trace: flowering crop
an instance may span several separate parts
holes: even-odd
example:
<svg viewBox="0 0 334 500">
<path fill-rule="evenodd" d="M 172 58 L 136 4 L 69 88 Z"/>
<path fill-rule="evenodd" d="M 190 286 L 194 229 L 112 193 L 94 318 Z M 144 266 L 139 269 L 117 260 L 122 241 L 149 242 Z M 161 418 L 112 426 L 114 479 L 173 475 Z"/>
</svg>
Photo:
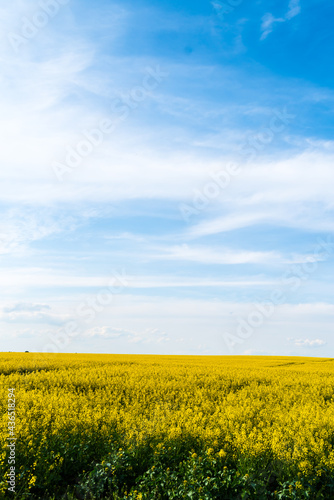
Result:
<svg viewBox="0 0 334 500">
<path fill-rule="evenodd" d="M 1 439 L 4 444 L 8 435 L 6 399 L 9 386 L 15 388 L 16 404 L 16 458 L 17 498 L 60 498 L 64 493 L 85 495 L 92 492 L 94 498 L 176 498 L 212 499 L 217 498 L 334 498 L 334 360 L 314 358 L 257 357 L 89 355 L 81 354 L 41 355 L 30 353 L 0 353 Z M 0 492 L 4 499 L 7 494 L 8 451 L 4 445 L 0 460 L 1 475 Z"/>
</svg>

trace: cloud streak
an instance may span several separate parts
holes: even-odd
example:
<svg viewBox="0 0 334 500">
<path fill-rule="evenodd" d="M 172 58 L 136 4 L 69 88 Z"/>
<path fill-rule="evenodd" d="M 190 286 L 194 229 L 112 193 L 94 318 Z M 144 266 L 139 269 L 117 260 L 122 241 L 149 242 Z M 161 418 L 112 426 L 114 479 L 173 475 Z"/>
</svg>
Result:
<svg viewBox="0 0 334 500">
<path fill-rule="evenodd" d="M 326 345 L 327 342 L 321 339 L 311 339 L 313 340 L 307 339 L 289 339 L 289 341 L 293 343 L 295 346 L 300 347 L 317 348 Z"/>
<path fill-rule="evenodd" d="M 262 32 L 260 40 L 263 40 L 267 38 L 269 34 L 273 31 L 275 23 L 283 23 L 290 20 L 299 15 L 301 11 L 300 0 L 290 0 L 289 2 L 288 9 L 286 13 L 283 17 L 275 18 L 271 13 L 267 13 L 262 17 L 261 32 Z"/>
</svg>

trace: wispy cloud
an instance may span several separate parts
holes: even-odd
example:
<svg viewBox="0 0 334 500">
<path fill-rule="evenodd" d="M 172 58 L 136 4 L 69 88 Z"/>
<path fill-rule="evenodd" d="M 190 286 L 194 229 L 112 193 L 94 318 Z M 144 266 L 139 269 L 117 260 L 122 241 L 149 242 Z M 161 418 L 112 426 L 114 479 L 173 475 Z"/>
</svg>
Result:
<svg viewBox="0 0 334 500">
<path fill-rule="evenodd" d="M 251 264 L 274 265 L 281 264 L 303 263 L 310 259 L 314 262 L 316 261 L 320 262 L 325 259 L 320 253 L 316 258 L 311 254 L 299 254 L 283 255 L 277 251 L 268 251 L 266 252 L 227 248 L 228 247 L 217 247 L 195 246 L 184 243 L 180 245 L 161 247 L 156 247 L 156 253 L 150 255 L 150 259 L 163 260 L 185 261 L 206 264 L 220 264 L 224 265 Z M 222 224 L 222 225 L 217 224 L 216 231 L 223 232 L 228 228 Z M 214 231 L 214 225 L 212 225 L 210 231 Z M 210 229 L 210 225 L 207 229 L 208 232 Z M 257 218 L 257 223 L 260 221 Z"/>
<path fill-rule="evenodd" d="M 286 14 L 282 17 L 276 18 L 270 13 L 265 14 L 262 19 L 261 30 L 262 34 L 260 39 L 263 40 L 273 31 L 275 23 L 280 23 L 285 22 L 290 20 L 296 16 L 301 12 L 300 0 L 290 0 Z"/>
<path fill-rule="evenodd" d="M 101 326 L 103 327 L 96 327 L 85 332 L 83 336 L 90 339 L 99 338 L 110 340 L 122 339 L 126 342 L 132 344 L 132 343 L 137 344 L 158 344 L 163 342 L 167 342 L 170 340 L 166 332 L 160 330 L 155 328 L 149 329 L 142 331 L 136 331 L 113 327 Z"/>
<path fill-rule="evenodd" d="M 22 303 L 21 303 L 18 303 L 13 305 L 4 307 L 3 310 L 5 313 L 20 312 L 40 312 L 45 310 L 49 310 L 51 309 L 49 305 L 45 304 Z"/>
<path fill-rule="evenodd" d="M 333 204 L 330 188 L 328 183 L 330 179 L 334 179 L 334 171 L 332 167 L 333 154 L 330 148 L 327 152 L 319 145 L 291 157 L 277 161 L 266 158 L 256 165 L 248 165 L 230 185 L 227 192 L 223 192 L 221 198 L 217 197 L 216 204 L 221 205 L 225 215 L 216 217 L 207 216 L 204 221 L 196 223 L 195 217 L 193 225 L 189 230 L 189 235 L 196 236 L 224 232 L 261 224 L 290 227 L 297 227 L 310 230 L 334 231 L 334 227 L 331 209 Z"/>
<path fill-rule="evenodd" d="M 59 325 L 63 325 L 68 318 L 68 315 L 52 311 L 50 307 L 45 305 L 22 304 L 18 304 L 12 307 L 11 306 L 3 308 L 0 312 L 0 322 L 7 324 L 25 324 L 23 325 L 39 324 L 51 326 Z"/>
<path fill-rule="evenodd" d="M 160 260 L 174 260 L 194 262 L 209 264 L 235 264 L 274 263 L 281 262 L 283 259 L 278 252 L 255 252 L 250 251 L 234 250 L 226 248 L 222 248 L 214 249 L 209 247 L 191 246 L 185 243 L 181 245 L 169 247 L 161 247 L 157 249 L 158 251 L 152 258 Z"/>
<path fill-rule="evenodd" d="M 66 229 L 72 231 L 75 225 L 74 217 L 58 213 L 57 216 L 49 210 L 45 209 L 42 212 L 30 207 L 25 207 L 24 212 L 20 209 L 11 209 L 2 211 L 2 218 L 0 224 L 0 254 L 9 254 L 27 252 L 30 244 L 62 232 Z"/>
<path fill-rule="evenodd" d="M 26 267 L 24 275 L 21 269 L 13 269 L 10 271 L 2 272 L 2 277 L 0 287 L 47 287 L 100 288 L 106 286 L 107 278 L 103 275 L 96 276 L 82 275 L 78 276 L 69 274 L 60 274 L 44 268 L 37 268 L 27 269 Z M 229 287 L 248 286 L 250 287 L 274 284 L 275 280 L 268 280 L 257 278 L 252 279 L 239 277 L 235 280 L 213 279 L 203 278 L 203 276 L 182 278 L 176 275 L 172 276 L 170 275 L 162 274 L 160 275 L 128 275 L 129 288 L 139 289 L 162 288 L 209 287 L 220 287 L 224 286 Z"/>
<path fill-rule="evenodd" d="M 300 0 L 290 0 L 289 2 L 288 11 L 285 17 L 289 20 L 298 15 L 301 11 Z"/>
<path fill-rule="evenodd" d="M 267 13 L 263 16 L 262 20 L 261 29 L 262 34 L 261 35 L 260 40 L 264 40 L 273 30 L 274 26 L 275 23 L 279 23 L 284 22 L 287 20 L 284 18 L 275 18 L 271 13 Z"/>
<path fill-rule="evenodd" d="M 315 348 L 320 347 L 326 345 L 327 342 L 321 339 L 291 339 L 290 337 L 289 341 L 298 347 L 304 347 Z"/>
</svg>

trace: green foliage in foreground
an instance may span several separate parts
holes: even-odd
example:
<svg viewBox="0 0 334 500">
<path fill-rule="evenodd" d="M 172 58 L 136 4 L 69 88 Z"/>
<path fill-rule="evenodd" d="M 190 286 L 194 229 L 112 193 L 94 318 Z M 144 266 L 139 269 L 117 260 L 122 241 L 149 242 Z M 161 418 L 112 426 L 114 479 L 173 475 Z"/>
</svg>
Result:
<svg viewBox="0 0 334 500">
<path fill-rule="evenodd" d="M 285 500 L 300 499 L 314 499 L 325 500 L 334 499 L 334 479 L 323 469 L 315 470 L 313 477 L 303 477 L 300 473 L 296 473 L 296 478 L 290 477 L 285 464 L 274 464 L 267 460 L 253 464 L 248 460 L 234 462 L 221 450 L 203 449 L 192 450 L 180 443 L 169 443 L 171 446 L 132 446 L 126 450 L 117 447 L 101 462 L 92 466 L 91 470 L 76 478 L 74 485 L 58 487 L 58 494 L 52 486 L 49 491 L 42 490 L 37 484 L 27 492 L 22 492 L 16 498 L 33 500 L 38 499 L 97 500 L 101 499 L 122 500 L 163 500 L 174 499 L 211 500 L 215 499 L 238 500 L 252 499 L 256 500 L 275 499 Z"/>
</svg>

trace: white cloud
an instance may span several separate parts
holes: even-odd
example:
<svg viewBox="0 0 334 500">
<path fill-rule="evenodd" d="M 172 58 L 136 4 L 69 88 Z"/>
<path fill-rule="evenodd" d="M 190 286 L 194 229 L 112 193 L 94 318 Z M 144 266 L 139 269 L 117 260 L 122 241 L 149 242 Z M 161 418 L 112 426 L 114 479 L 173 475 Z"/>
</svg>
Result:
<svg viewBox="0 0 334 500">
<path fill-rule="evenodd" d="M 44 303 L 34 302 L 18 302 L 14 303 L 3 303 L 2 307 L 0 307 L 0 321 L 7 325 L 13 324 L 30 325 L 47 325 L 51 327 L 62 325 L 69 320 L 69 315 L 63 307 L 60 308 L 57 306 Z"/>
<path fill-rule="evenodd" d="M 135 347 L 146 346 L 147 352 L 166 353 L 200 354 L 206 351 L 209 354 L 231 354 L 224 341 L 224 333 L 237 334 L 238 318 L 247 318 L 250 311 L 254 310 L 254 305 L 250 303 L 225 302 L 219 299 L 191 299 L 151 296 L 147 297 L 121 294 L 112 305 L 97 315 L 93 325 L 84 325 L 74 315 L 70 320 L 79 321 L 79 334 L 64 348 L 70 352 L 80 351 L 87 348 L 95 352 L 138 352 Z M 261 328 L 254 328 L 251 336 L 236 346 L 235 354 L 242 354 L 246 351 L 254 353 L 262 351 L 281 355 L 286 354 L 289 345 L 297 349 L 301 347 L 286 341 L 287 335 L 296 339 L 317 339 L 313 334 L 320 329 L 324 338 L 331 339 L 334 310 L 331 304 L 305 304 L 277 306 L 273 316 L 265 320 Z M 319 347 L 319 354 L 329 356 L 334 346 L 312 344 Z M 39 351 L 49 342 L 48 337 L 39 335 Z M 62 330 L 54 326 L 54 334 Z"/>
<path fill-rule="evenodd" d="M 231 111 L 229 103 L 220 103 L 218 108 L 203 100 L 186 99 L 176 93 L 170 95 L 162 86 L 135 110 L 128 121 L 124 123 L 87 157 L 65 179 L 64 183 L 59 183 L 52 168 L 54 161 L 64 162 L 67 147 L 75 147 L 84 138 L 82 130 L 96 128 L 102 118 L 112 118 L 111 103 L 120 94 L 126 94 L 142 80 L 147 65 L 156 64 L 152 59 L 139 58 L 129 59 L 110 54 L 105 62 L 113 70 L 102 73 L 94 67 L 99 44 L 80 37 L 80 30 L 66 34 L 66 30 L 56 44 L 57 50 L 31 40 L 31 47 L 14 58 L 8 47 L 3 49 L 2 76 L 0 83 L 0 102 L 2 113 L 0 120 L 1 143 L 0 162 L 6 167 L 0 170 L 3 202 L 52 205 L 66 201 L 73 204 L 79 202 L 113 202 L 137 199 L 183 200 L 191 198 L 194 187 L 204 185 L 208 178 L 208 172 L 218 171 L 230 157 L 230 152 L 217 160 L 203 152 L 202 157 L 193 152 L 193 146 L 205 140 L 205 134 L 198 134 L 190 144 L 187 137 L 188 151 L 180 142 L 180 151 L 175 147 L 162 151 L 151 126 L 135 127 L 130 119 L 144 108 L 156 105 L 164 116 L 178 112 L 183 113 L 181 120 L 196 118 L 205 128 L 210 114 L 225 115 L 236 115 L 236 106 Z M 276 187 L 269 176 L 277 163 L 269 160 L 261 166 L 264 173 L 253 169 L 254 178 L 259 181 L 256 196 L 264 198 L 272 194 L 284 200 L 288 194 L 291 199 L 295 188 L 297 194 L 303 193 L 305 185 L 310 179 L 299 178 L 300 183 L 282 186 L 281 176 Z M 245 172 L 220 197 L 234 200 L 239 199 L 252 175 Z M 333 163 L 333 156 L 328 153 L 327 158 L 319 156 L 317 177 L 306 192 L 318 184 L 320 200 L 328 184 L 320 186 L 324 162 Z M 224 132 L 219 138 L 220 144 L 229 144 L 232 134 L 236 136 L 232 142 L 241 142 L 242 130 L 232 130 L 227 118 Z M 174 80 L 186 78 L 190 67 L 174 64 L 161 69 L 172 73 Z M 193 68 L 194 72 L 210 77 L 214 67 L 201 65 Z M 231 69 L 216 74 L 231 80 L 237 76 Z M 179 137 L 180 127 L 168 128 L 171 138 Z M 296 5 L 291 3 L 290 11 L 295 13 Z M 103 105 L 96 105 L 96 96 Z M 16 147 L 18 135 L 21 147 Z M 290 168 L 288 159 L 285 167 Z"/>
<path fill-rule="evenodd" d="M 228 155 L 219 161 L 205 155 L 200 157 L 190 149 L 186 152 L 175 149 L 161 153 L 160 146 L 152 138 L 152 130 L 131 128 L 131 119 L 109 137 L 66 178 L 63 184 L 59 183 L 52 169 L 53 161 L 63 161 L 68 146 L 75 147 L 83 137 L 81 130 L 95 128 L 102 118 L 108 118 L 112 114 L 106 100 L 131 90 L 134 81 L 141 79 L 146 66 L 153 63 L 145 59 L 134 60 L 134 70 L 127 60 L 110 55 L 108 63 L 114 70 L 111 75 L 107 71 L 103 76 L 94 70 L 90 72 L 97 46 L 77 38 L 69 44 L 67 36 L 60 43 L 59 51 L 49 54 L 49 48 L 42 58 L 25 51 L 13 62 L 12 54 L 5 50 L 0 98 L 3 119 L 0 118 L 0 132 L 2 139 L 0 161 L 6 168 L 1 169 L 2 198 L 5 203 L 25 203 L 33 205 L 54 205 L 66 201 L 72 205 L 76 203 L 117 202 L 122 200 L 153 199 L 177 201 L 191 199 L 194 187 L 203 186 L 210 180 L 208 174 L 223 167 Z M 226 205 L 231 208 L 222 223 L 226 230 L 254 224 L 258 220 L 281 223 L 327 228 L 333 228 L 331 213 L 323 217 L 323 207 L 333 202 L 331 188 L 333 177 L 333 150 L 324 149 L 319 144 L 318 151 L 308 150 L 298 156 L 272 161 L 270 157 L 257 159 L 257 165 L 247 167 L 216 200 L 212 200 L 212 206 Z M 165 103 L 163 112 L 196 107 L 195 101 L 173 103 L 179 96 L 164 95 L 160 88 L 156 95 L 150 96 L 145 106 L 150 102 Z M 196 109 L 196 115 L 201 119 L 216 111 L 201 101 L 201 107 Z M 302 216 L 294 209 L 297 203 L 309 206 L 310 202 L 319 203 L 319 210 L 301 208 Z M 7 239 L 7 251 L 14 249 L 20 233 L 14 228 L 13 240 Z M 173 65 L 174 78 L 185 73 L 190 68 Z M 103 98 L 104 105 L 100 107 L 92 105 L 91 95 Z M 211 67 L 193 68 L 199 73 L 212 71 Z M 289 12 L 296 12 L 297 4 L 291 3 Z M 228 144 L 229 134 L 219 139 Z M 20 138 L 20 148 L 16 147 L 18 134 Z M 4 227 L 5 232 L 11 234 L 11 228 Z M 169 131 L 172 135 L 178 133 L 175 128 Z M 284 202 L 285 213 L 280 213 Z M 222 104 L 219 114 L 225 109 Z M 316 176 L 314 170 L 315 163 L 317 167 Z"/>
<path fill-rule="evenodd" d="M 216 218 L 196 224 L 189 231 L 189 237 L 197 237 L 225 232 L 267 222 L 275 223 L 277 216 L 275 213 L 255 211 L 252 214 L 245 210 L 243 214 L 234 213 L 221 217 Z"/>
<path fill-rule="evenodd" d="M 263 16 L 262 20 L 261 29 L 262 34 L 261 35 L 260 40 L 264 40 L 273 30 L 274 23 L 278 23 L 283 22 L 286 20 L 283 18 L 275 18 L 271 13 L 267 13 Z"/>
<path fill-rule="evenodd" d="M 334 172 L 333 168 L 334 156 L 331 151 L 320 151 L 320 145 L 317 151 L 308 151 L 287 159 L 275 161 L 264 159 L 256 165 L 249 165 L 243 169 L 237 178 L 199 213 L 200 218 L 195 215 L 189 220 L 196 225 L 189 232 L 195 236 L 231 230 L 263 223 L 293 227 L 298 227 L 308 230 L 332 231 L 334 227 L 333 218 L 329 209 L 333 206 L 332 191 L 331 187 L 334 182 Z M 218 171 L 215 161 L 210 168 L 210 159 L 206 164 L 198 160 L 186 159 L 176 154 L 172 157 L 163 159 L 149 151 L 133 154 L 124 154 L 117 150 L 118 146 L 108 145 L 101 158 L 93 158 L 89 163 L 76 171 L 70 181 L 60 185 L 55 178 L 50 184 L 43 181 L 45 169 L 40 171 L 41 179 L 37 170 L 21 175 L 22 182 L 3 178 L 3 199 L 9 203 L 24 201 L 31 204 L 46 204 L 62 202 L 75 203 L 117 202 L 121 200 L 139 199 L 182 200 L 192 205 L 192 194 L 195 186 L 202 188 L 211 180 L 206 171 Z M 196 224 L 197 220 L 202 220 L 220 205 L 226 215 Z M 109 168 L 112 157 L 113 168 Z"/>
<path fill-rule="evenodd" d="M 290 0 L 288 8 L 288 11 L 285 17 L 289 20 L 298 15 L 301 11 L 300 0 Z"/>
<path fill-rule="evenodd" d="M 123 328 L 117 328 L 111 327 L 104 326 L 100 327 L 96 327 L 85 332 L 84 333 L 84 337 L 93 338 L 100 338 L 113 340 L 120 339 L 124 339 L 128 343 L 144 343 L 144 344 L 168 342 L 170 340 L 165 332 L 160 330 L 156 328 L 147 329 L 143 331 L 128 330 Z"/>
<path fill-rule="evenodd" d="M 262 251 L 252 251 L 222 247 L 197 246 L 185 244 L 170 246 L 164 246 L 153 248 L 156 253 L 149 254 L 149 250 L 146 254 L 150 259 L 184 261 L 206 264 L 224 264 L 228 265 L 239 264 L 265 264 L 270 265 L 300 263 L 309 262 L 320 262 L 326 260 L 325 255 L 320 253 L 315 255 L 309 254 L 299 254 L 283 255 L 279 252 L 275 251 L 260 252 Z M 208 225 L 210 224 L 199 226 L 199 228 L 203 227 L 207 231 L 218 231 L 223 232 L 223 227 L 226 231 L 228 226 L 223 223 L 224 219 L 220 219 L 219 223 Z M 257 218 L 255 222 L 260 222 Z M 333 253 L 334 251 L 334 242 L 333 244 Z M 197 234 L 202 235 L 199 231 Z"/>
<path fill-rule="evenodd" d="M 28 324 L 58 325 L 63 325 L 68 318 L 68 316 L 51 313 L 53 312 L 48 313 L 37 311 L 14 311 L 12 312 L 0 312 L 0 321 L 6 323 L 18 323 L 27 325 Z"/>
<path fill-rule="evenodd" d="M 112 276 L 91 276 L 63 274 L 48 269 L 35 267 L 37 268 L 25 268 L 23 273 L 21 269 L 2 270 L 1 277 L 0 287 L 27 287 L 31 288 L 38 287 L 80 287 L 87 288 L 91 287 L 102 288 L 107 287 Z M 199 277 L 180 278 L 179 276 L 161 275 L 143 276 L 126 274 L 127 288 L 143 289 L 156 288 L 203 287 L 218 287 L 225 286 L 230 287 L 247 286 L 249 287 L 274 285 L 276 281 L 257 278 L 239 278 L 235 280 L 210 279 Z"/>
<path fill-rule="evenodd" d="M 235 250 L 224 248 L 214 249 L 209 247 L 191 246 L 187 244 L 183 244 L 178 246 L 164 247 L 157 248 L 157 254 L 151 256 L 151 258 L 162 260 L 168 260 L 185 261 L 212 264 L 240 264 L 263 263 L 273 263 L 282 262 L 283 260 L 278 252 L 262 252 Z"/>
<path fill-rule="evenodd" d="M 145 238 L 142 236 L 134 234 L 127 232 L 123 232 L 123 233 L 107 235 L 109 234 L 107 234 L 104 236 L 106 240 L 128 240 L 136 242 L 145 242 Z"/>
<path fill-rule="evenodd" d="M 273 354 L 267 351 L 260 350 L 248 349 L 242 353 L 242 355 L 249 356 L 261 356 L 259 355 L 265 356 L 269 356 L 273 355 Z"/>
<path fill-rule="evenodd" d="M 136 347 L 142 352 L 192 354 L 200 354 L 206 351 L 210 354 L 231 354 L 224 341 L 224 333 L 237 334 L 238 318 L 246 319 L 249 313 L 254 310 L 254 304 L 223 300 L 218 296 L 214 299 L 196 299 L 154 295 L 146 296 L 134 295 L 124 293 L 118 295 L 116 300 L 97 314 L 93 324 L 85 323 L 84 319 L 76 316 L 76 306 L 82 302 L 82 294 L 71 296 L 70 302 L 64 297 L 61 303 L 58 297 L 48 301 L 52 314 L 65 321 L 78 322 L 78 334 L 60 351 L 71 352 L 137 352 Z M 318 354 L 331 356 L 333 349 L 331 340 L 334 311 L 333 305 L 328 303 L 306 303 L 302 304 L 288 304 L 276 307 L 274 315 L 265 320 L 261 328 L 255 328 L 251 336 L 236 346 L 235 354 L 262 352 L 284 355 L 290 347 L 301 349 L 293 341 L 286 342 L 287 336 L 296 340 L 325 341 L 327 345 L 317 342 L 303 347 L 319 347 Z M 5 321 L 3 316 L 0 320 L 0 333 L 2 350 L 14 350 L 16 344 L 12 342 L 12 332 L 17 336 L 28 334 L 30 340 L 25 343 L 24 349 L 42 351 L 50 341 L 49 333 L 54 337 L 64 331 L 60 323 L 41 323 L 38 318 L 31 317 L 17 321 Z M 322 334 L 321 340 L 314 334 L 320 330 Z"/>
<path fill-rule="evenodd" d="M 274 226 L 297 227 L 305 230 L 326 231 L 334 231 L 333 215 L 332 211 L 333 203 L 331 187 L 334 183 L 334 169 L 332 168 L 334 157 L 332 150 L 324 150 L 319 146 L 295 155 L 289 158 L 277 160 L 263 159 L 255 165 L 249 165 L 241 170 L 238 176 L 215 202 L 222 205 L 222 210 L 226 215 L 205 220 L 196 224 L 196 215 L 189 220 L 195 224 L 189 230 L 189 236 L 199 236 L 234 230 L 259 224 L 270 224 Z M 204 208 L 199 215 L 206 213 Z"/>
<path fill-rule="evenodd" d="M 11 337 L 20 339 L 21 338 L 32 340 L 35 336 L 36 338 L 36 329 L 34 328 L 21 328 L 23 329 L 18 329 L 11 331 Z"/>
<path fill-rule="evenodd" d="M 312 339 L 314 340 L 306 339 L 289 339 L 290 343 L 291 342 L 298 347 L 306 347 L 315 348 L 320 347 L 326 345 L 327 342 L 321 339 Z"/>
<path fill-rule="evenodd" d="M 130 331 L 119 328 L 114 328 L 106 326 L 101 326 L 103 327 L 95 327 L 84 332 L 84 336 L 87 337 L 91 338 L 100 337 L 108 339 L 115 339 L 127 337 L 131 332 L 128 332 Z"/>
<path fill-rule="evenodd" d="M 35 209 L 25 207 L 24 212 L 20 209 L 9 209 L 3 211 L 0 223 L 0 254 L 13 254 L 13 252 L 27 252 L 28 248 L 31 243 L 61 232 L 66 228 L 68 230 L 74 228 L 74 216 L 63 216 L 59 211 L 57 217 L 50 211 L 46 209 L 41 212 Z"/>
<path fill-rule="evenodd" d="M 21 303 L 17 303 L 15 304 L 6 306 L 3 308 L 3 312 L 7 313 L 27 311 L 30 312 L 39 312 L 45 310 L 49 310 L 50 306 L 46 304 Z"/>
<path fill-rule="evenodd" d="M 264 40 L 273 30 L 275 23 L 279 23 L 288 21 L 298 15 L 301 11 L 300 0 L 289 0 L 288 10 L 284 17 L 279 18 L 275 18 L 271 13 L 267 13 L 263 16 L 262 20 L 261 29 L 261 36 L 260 40 Z"/>
</svg>

